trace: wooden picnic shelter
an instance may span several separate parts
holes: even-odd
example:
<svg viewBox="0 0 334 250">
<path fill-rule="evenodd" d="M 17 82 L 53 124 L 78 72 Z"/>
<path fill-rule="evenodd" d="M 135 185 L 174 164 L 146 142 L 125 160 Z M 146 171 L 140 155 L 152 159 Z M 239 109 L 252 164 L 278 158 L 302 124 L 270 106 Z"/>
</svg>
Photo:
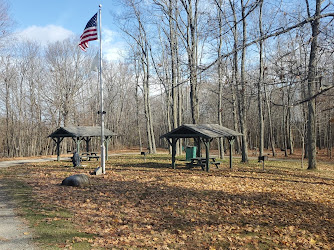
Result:
<svg viewBox="0 0 334 250">
<path fill-rule="evenodd" d="M 209 153 L 210 143 L 213 139 L 218 138 L 225 138 L 229 141 L 230 155 L 230 168 L 232 168 L 232 148 L 234 141 L 237 136 L 242 136 L 242 134 L 233 130 L 227 128 L 217 124 L 186 124 L 174 129 L 167 133 L 161 136 L 160 138 L 165 138 L 172 147 L 172 168 L 175 169 L 176 144 L 179 138 L 193 138 L 195 142 L 199 145 L 200 150 L 200 143 L 203 142 L 205 146 L 206 156 L 206 171 L 209 171 L 209 161 L 210 157 Z"/>
<path fill-rule="evenodd" d="M 76 150 L 79 155 L 80 153 L 80 146 L 82 141 L 86 141 L 86 151 L 90 153 L 89 142 L 91 141 L 92 137 L 100 137 L 101 135 L 101 127 L 97 126 L 68 126 L 64 127 L 61 127 L 48 136 L 49 137 L 56 143 L 57 149 L 57 161 L 61 160 L 60 159 L 60 144 L 63 140 L 63 139 L 68 137 L 73 139 L 76 144 Z M 105 142 L 106 154 L 106 158 L 108 158 L 108 145 L 110 141 L 110 139 L 114 136 L 116 136 L 116 134 L 110 130 L 104 128 Z"/>
</svg>

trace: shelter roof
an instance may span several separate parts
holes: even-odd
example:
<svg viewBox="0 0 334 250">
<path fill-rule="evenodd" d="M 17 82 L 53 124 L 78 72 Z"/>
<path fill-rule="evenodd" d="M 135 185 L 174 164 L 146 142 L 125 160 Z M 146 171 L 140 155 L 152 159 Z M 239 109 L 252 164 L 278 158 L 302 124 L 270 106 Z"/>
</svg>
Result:
<svg viewBox="0 0 334 250">
<path fill-rule="evenodd" d="M 233 130 L 227 128 L 217 124 L 185 124 L 161 136 L 161 138 L 207 138 L 207 139 L 224 137 L 229 138 L 233 138 L 237 136 L 241 136 L 242 134 Z"/>
<path fill-rule="evenodd" d="M 59 128 L 51 134 L 48 136 L 52 138 L 61 137 L 97 137 L 101 136 L 101 127 L 97 126 L 69 126 L 65 127 L 61 127 Z M 104 135 L 107 136 L 115 136 L 116 134 L 110 130 L 105 128 L 104 131 Z"/>
</svg>

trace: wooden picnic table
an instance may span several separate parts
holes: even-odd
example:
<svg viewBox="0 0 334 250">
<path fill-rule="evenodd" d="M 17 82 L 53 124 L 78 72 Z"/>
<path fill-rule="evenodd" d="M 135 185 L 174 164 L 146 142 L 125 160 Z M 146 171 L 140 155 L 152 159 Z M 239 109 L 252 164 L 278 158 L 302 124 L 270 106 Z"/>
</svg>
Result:
<svg viewBox="0 0 334 250">
<path fill-rule="evenodd" d="M 94 159 L 99 160 L 100 156 L 97 155 L 97 152 L 82 152 L 81 155 L 81 159 L 84 160 L 84 159 L 90 161 L 92 159 Z"/>
<path fill-rule="evenodd" d="M 187 164 L 188 168 L 192 168 L 198 166 L 200 166 L 204 172 L 206 164 L 206 158 L 204 157 L 194 157 L 196 158 L 191 158 L 191 161 L 188 163 Z M 216 161 L 216 157 L 210 156 L 209 159 L 209 163 L 216 166 L 218 168 L 220 164 L 220 162 Z"/>
</svg>

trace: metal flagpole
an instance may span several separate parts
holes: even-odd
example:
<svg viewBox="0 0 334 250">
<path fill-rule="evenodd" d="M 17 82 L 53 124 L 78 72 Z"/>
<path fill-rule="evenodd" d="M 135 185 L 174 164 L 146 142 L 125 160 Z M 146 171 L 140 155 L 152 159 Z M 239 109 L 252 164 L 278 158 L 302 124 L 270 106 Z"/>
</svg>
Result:
<svg viewBox="0 0 334 250">
<path fill-rule="evenodd" d="M 100 109 L 101 121 L 101 163 L 102 173 L 105 174 L 105 145 L 104 126 L 104 114 L 105 114 L 103 106 L 104 106 L 103 97 L 103 90 L 102 71 L 102 45 L 101 26 L 101 9 L 102 5 L 100 3 L 99 8 L 99 40 L 100 44 L 99 59 L 99 70 L 100 90 L 100 97 L 101 105 Z"/>
</svg>

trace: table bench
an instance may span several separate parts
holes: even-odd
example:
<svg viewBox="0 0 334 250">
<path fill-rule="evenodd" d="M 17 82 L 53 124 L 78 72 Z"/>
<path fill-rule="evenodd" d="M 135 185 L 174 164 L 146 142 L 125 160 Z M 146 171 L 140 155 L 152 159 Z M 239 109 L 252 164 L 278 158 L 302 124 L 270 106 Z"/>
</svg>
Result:
<svg viewBox="0 0 334 250">
<path fill-rule="evenodd" d="M 82 153 L 81 154 L 81 160 L 86 160 L 91 161 L 89 160 L 94 159 L 99 160 L 100 156 L 98 156 L 96 152 L 84 152 Z"/>
<path fill-rule="evenodd" d="M 196 158 L 191 158 L 191 161 L 187 163 L 186 164 L 189 169 L 194 167 L 199 166 L 203 169 L 201 170 L 205 170 L 206 162 L 206 158 L 204 157 L 194 157 Z M 214 157 L 209 157 L 209 164 L 214 165 L 217 167 L 215 168 L 219 168 L 220 162 L 216 161 L 216 158 Z"/>
<path fill-rule="evenodd" d="M 88 157 L 89 162 L 92 158 L 93 159 L 99 160 L 100 156 L 96 155 L 92 155 Z"/>
</svg>

